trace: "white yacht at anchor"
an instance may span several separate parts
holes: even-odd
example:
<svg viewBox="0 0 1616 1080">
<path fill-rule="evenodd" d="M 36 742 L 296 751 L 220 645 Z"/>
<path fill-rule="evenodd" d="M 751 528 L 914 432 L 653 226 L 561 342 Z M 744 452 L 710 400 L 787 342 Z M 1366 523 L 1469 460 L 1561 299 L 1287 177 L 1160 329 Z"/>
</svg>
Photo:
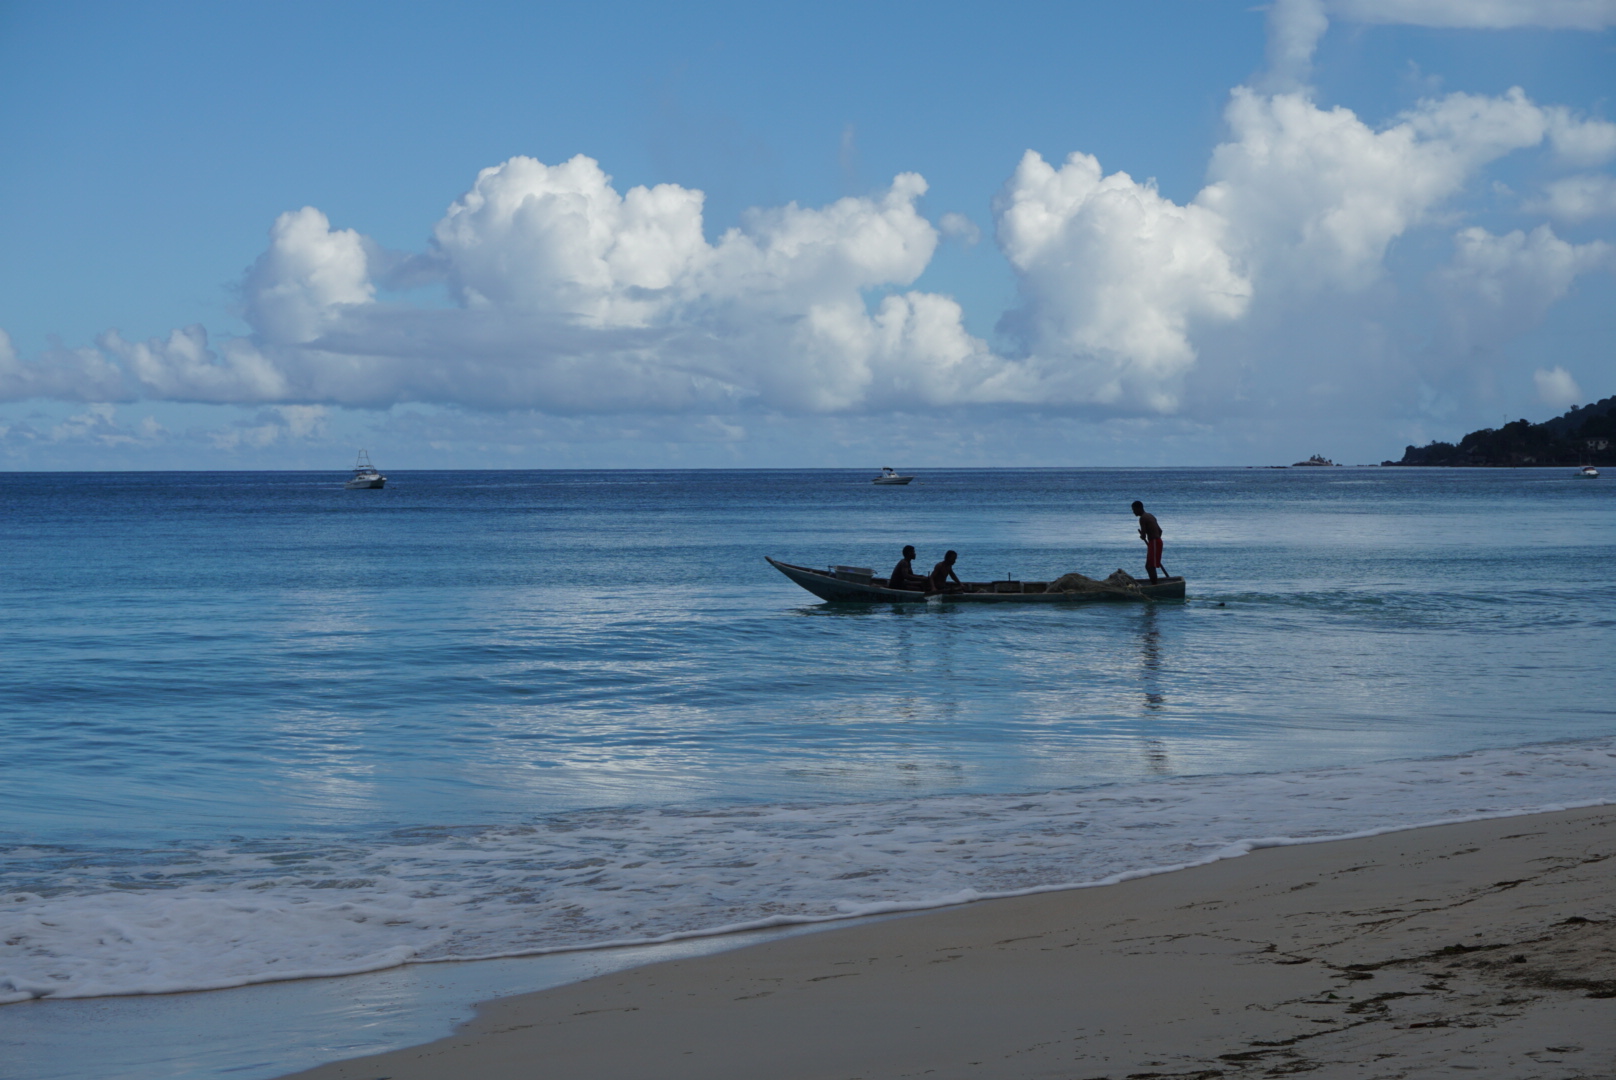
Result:
<svg viewBox="0 0 1616 1080">
<path fill-rule="evenodd" d="M 900 475 L 892 467 L 884 467 L 881 475 L 872 480 L 873 485 L 908 485 L 915 477 L 908 475 Z"/>
<path fill-rule="evenodd" d="M 353 476 L 343 484 L 346 489 L 380 489 L 384 487 L 386 479 L 372 464 L 366 451 L 361 448 L 353 472 Z"/>
</svg>

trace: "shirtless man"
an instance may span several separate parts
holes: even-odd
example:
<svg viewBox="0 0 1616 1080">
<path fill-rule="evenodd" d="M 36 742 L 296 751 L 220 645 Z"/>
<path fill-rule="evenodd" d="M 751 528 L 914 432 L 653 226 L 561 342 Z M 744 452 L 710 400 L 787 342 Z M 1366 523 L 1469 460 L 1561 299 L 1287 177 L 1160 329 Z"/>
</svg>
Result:
<svg viewBox="0 0 1616 1080">
<path fill-rule="evenodd" d="M 929 579 L 929 592 L 936 593 L 948 591 L 960 591 L 963 587 L 953 567 L 958 557 L 956 551 L 950 550 L 945 553 L 943 560 L 935 564 Z M 957 588 L 951 589 L 946 586 L 950 578 Z"/>
<path fill-rule="evenodd" d="M 913 572 L 912 561 L 917 555 L 914 546 L 906 545 L 902 550 L 902 557 L 896 565 L 888 579 L 888 588 L 899 590 L 923 591 L 927 589 L 928 579 Z"/>
<path fill-rule="evenodd" d="M 1169 576 L 1161 564 L 1163 544 L 1163 535 L 1161 527 L 1156 517 L 1145 511 L 1142 502 L 1135 500 L 1132 504 L 1132 511 L 1139 519 L 1139 536 L 1147 544 L 1146 563 L 1147 572 L 1152 583 L 1157 582 L 1157 570 L 1161 570 L 1164 576 Z"/>
</svg>

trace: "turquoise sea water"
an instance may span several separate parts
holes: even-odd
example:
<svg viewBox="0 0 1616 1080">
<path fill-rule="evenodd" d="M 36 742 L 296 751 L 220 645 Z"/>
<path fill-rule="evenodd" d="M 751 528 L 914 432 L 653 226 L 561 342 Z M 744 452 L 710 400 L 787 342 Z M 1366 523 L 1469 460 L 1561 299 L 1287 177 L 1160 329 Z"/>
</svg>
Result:
<svg viewBox="0 0 1616 1080">
<path fill-rule="evenodd" d="M 1502 809 L 1616 797 L 1616 678 L 1610 662 L 1616 637 L 1616 482 L 1573 480 L 1570 470 L 928 470 L 909 488 L 877 487 L 850 471 L 393 473 L 385 491 L 344 491 L 336 474 L 0 474 L 0 919 L 0 1001 L 169 991 L 385 967 L 412 960 L 500 955 L 918 906 L 1183 862 L 1249 836 L 1318 835 Z M 776 573 L 761 557 L 888 568 L 911 542 L 926 566 L 953 547 L 967 579 L 1143 572 L 1131 499 L 1162 518 L 1168 568 L 1190 580 L 1185 603 L 983 607 L 823 605 Z"/>
</svg>

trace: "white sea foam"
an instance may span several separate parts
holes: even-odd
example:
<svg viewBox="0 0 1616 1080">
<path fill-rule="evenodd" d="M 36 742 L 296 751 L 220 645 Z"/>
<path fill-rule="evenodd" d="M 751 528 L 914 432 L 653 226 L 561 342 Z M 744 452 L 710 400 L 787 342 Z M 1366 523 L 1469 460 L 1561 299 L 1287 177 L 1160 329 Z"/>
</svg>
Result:
<svg viewBox="0 0 1616 1080">
<path fill-rule="evenodd" d="M 1192 778 L 1034 794 L 941 796 L 864 803 L 766 805 L 729 808 L 641 808 L 551 815 L 519 827 L 409 830 L 373 838 L 175 848 L 108 858 L 30 848 L 5 852 L 13 881 L 27 874 L 31 890 L 0 897 L 0 1003 L 45 996 L 74 997 L 171 992 L 373 970 L 409 962 L 515 955 L 719 933 L 750 927 L 835 919 L 1112 881 L 1242 854 L 1257 847 L 1381 832 L 1425 824 L 1616 801 L 1616 739 L 1477 752 L 1455 757 L 1293 773 Z"/>
</svg>

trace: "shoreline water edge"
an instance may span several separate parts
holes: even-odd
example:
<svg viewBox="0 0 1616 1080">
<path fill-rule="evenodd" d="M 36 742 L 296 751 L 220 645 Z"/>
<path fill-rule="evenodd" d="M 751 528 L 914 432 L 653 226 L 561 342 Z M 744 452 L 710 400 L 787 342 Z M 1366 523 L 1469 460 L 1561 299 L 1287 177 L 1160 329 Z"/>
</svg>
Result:
<svg viewBox="0 0 1616 1080">
<path fill-rule="evenodd" d="M 0 1003 L 210 990 L 381 971 L 403 964 L 497 959 L 637 946 L 944 907 L 979 900 L 1103 885 L 1217 861 L 1261 848 L 1600 803 L 1616 792 L 1616 739 L 1570 741 L 1444 757 L 1272 774 L 1192 777 L 1034 793 L 951 795 L 860 803 L 628 808 L 555 815 L 509 827 L 452 830 L 450 836 L 365 852 L 366 878 L 352 877 L 353 857 L 323 868 L 306 840 L 296 845 L 295 874 L 261 851 L 171 850 L 156 886 L 40 895 L 16 890 L 0 909 L 0 926 L 10 947 L 0 977 Z M 210 876 L 210 857 L 230 871 Z"/>
<path fill-rule="evenodd" d="M 1406 1077 L 1459 1068 L 1492 1077 L 1608 1077 L 1616 1065 L 1616 810 L 1600 807 L 1512 816 L 1261 849 L 1248 856 L 1107 886 L 1002 899 L 625 971 L 481 1006 L 476 1021 L 434 1043 L 296 1073 L 303 1080 L 506 1078 L 553 1075 L 582 1080 L 723 1080 L 914 1076 L 1011 1078 L 1283 1075 Z"/>
<path fill-rule="evenodd" d="M 776 934 L 835 933 L 873 917 L 980 906 L 981 893 L 958 892 L 920 902 L 873 902 L 821 916 L 769 916 L 756 924 L 777 929 L 748 932 L 746 927 L 715 927 L 673 936 L 680 944 L 634 943 L 622 948 L 585 946 L 525 959 L 406 964 L 386 972 L 332 979 L 300 977 L 238 991 L 26 1002 L 0 1008 L 0 1046 L 28 1040 L 28 1024 L 10 1028 L 11 1009 L 77 1007 L 109 1017 L 140 1017 L 138 1032 L 115 1019 L 104 1032 L 121 1045 L 102 1048 L 115 1058 L 141 1045 L 149 1065 L 112 1068 L 109 1060 L 88 1072 L 144 1078 L 221 1075 L 264 1079 L 322 1061 L 402 1047 L 441 1034 L 468 1016 L 473 1001 L 578 981 L 675 957 L 724 952 Z M 1122 817 L 1110 824 L 1136 860 L 1147 847 L 1126 838 L 1170 830 L 1173 814 L 1197 818 L 1201 838 L 1165 847 L 1194 857 L 1123 867 L 1101 877 L 1028 886 L 982 904 L 1090 891 L 1237 862 L 1269 850 L 1354 843 L 1381 837 L 1602 807 L 1616 802 L 1616 740 L 1588 740 L 1427 760 L 1254 777 L 1182 778 L 1149 785 L 1017 797 L 1023 815 L 1031 799 L 1063 799 L 1087 811 L 1088 823 L 1067 817 L 1070 833 L 1103 850 L 1105 829 L 1092 829 L 1097 810 L 1108 806 Z M 225 1037 L 210 1048 L 170 1056 L 185 1041 L 175 1025 L 216 1029 L 260 991 L 301 1045 L 232 1047 Z M 74 1076 L 24 1054 L 14 1059 L 26 1080 Z M 955 858 L 974 860 L 932 822 L 927 842 Z M 1400 794 L 1403 814 L 1420 805 L 1430 816 L 1397 820 L 1385 803 Z M 1261 822 L 1275 827 L 1235 837 L 1215 833 Z M 1279 826 L 1312 823 L 1313 835 L 1283 835 Z M 1030 848 L 1025 837 L 1013 843 L 1008 857 L 1026 858 Z M 963 808 L 952 824 L 984 816 L 979 807 Z M 95 1058 L 93 1035 L 71 1053 Z M 165 1002 L 184 1001 L 186 1011 L 163 1017 Z M 298 1013 L 329 1010 L 329 1019 L 312 1023 Z M 1244 802 L 1243 813 L 1230 819 L 1227 805 Z M 1223 815 L 1209 812 L 1213 798 L 1227 809 Z M 1339 832 L 1324 823 L 1340 826 L 1368 822 Z M 391 980 L 408 989 L 381 989 Z"/>
</svg>

